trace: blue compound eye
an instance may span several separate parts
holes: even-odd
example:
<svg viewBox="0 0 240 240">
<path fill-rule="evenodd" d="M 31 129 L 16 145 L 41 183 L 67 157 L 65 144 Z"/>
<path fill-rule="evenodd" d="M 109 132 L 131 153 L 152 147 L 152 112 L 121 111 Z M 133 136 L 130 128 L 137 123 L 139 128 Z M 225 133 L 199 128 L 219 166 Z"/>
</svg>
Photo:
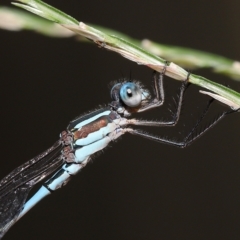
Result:
<svg viewBox="0 0 240 240">
<path fill-rule="evenodd" d="M 142 93 L 140 87 L 134 83 L 130 82 L 124 83 L 120 90 L 120 97 L 123 102 L 128 106 L 131 107 L 135 107 L 139 106 L 142 100 Z"/>
</svg>

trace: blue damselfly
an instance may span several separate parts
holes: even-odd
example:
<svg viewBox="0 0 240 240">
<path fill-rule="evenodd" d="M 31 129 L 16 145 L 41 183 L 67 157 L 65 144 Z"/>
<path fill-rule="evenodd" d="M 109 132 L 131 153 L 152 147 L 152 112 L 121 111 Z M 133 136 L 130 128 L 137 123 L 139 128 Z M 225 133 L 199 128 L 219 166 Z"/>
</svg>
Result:
<svg viewBox="0 0 240 240">
<path fill-rule="evenodd" d="M 130 128 L 131 125 L 160 127 L 165 126 L 175 126 L 179 119 L 184 93 L 189 84 L 187 78 L 181 85 L 180 90 L 178 104 L 172 120 L 164 122 L 160 121 L 139 120 L 129 118 L 132 114 L 146 111 L 163 105 L 165 99 L 163 85 L 163 77 L 167 66 L 167 62 L 164 69 L 158 76 L 155 72 L 153 82 L 154 97 L 152 98 L 149 91 L 143 87 L 141 83 L 137 81 L 128 81 L 124 80 L 114 84 L 110 92 L 112 100 L 107 106 L 83 115 L 70 122 L 66 130 L 60 134 L 60 139 L 51 147 L 36 157 L 30 160 L 14 170 L 0 182 L 0 236 L 2 237 L 12 225 L 16 222 L 23 216 L 34 206 L 46 196 L 65 185 L 70 179 L 72 175 L 76 175 L 89 161 L 93 155 L 106 147 L 110 142 L 114 141 L 124 134 L 129 133 L 162 143 L 171 145 L 182 148 L 186 147 L 199 137 L 206 131 L 212 127 L 221 119 L 228 114 L 235 111 L 225 111 L 206 128 L 197 133 L 195 131 L 206 114 L 212 101 L 211 100 L 197 122 L 188 135 L 180 142 L 169 140 L 163 137 L 154 136 L 141 130 Z M 27 200 L 28 195 L 32 187 L 52 173 L 54 173 L 31 198 Z"/>
</svg>

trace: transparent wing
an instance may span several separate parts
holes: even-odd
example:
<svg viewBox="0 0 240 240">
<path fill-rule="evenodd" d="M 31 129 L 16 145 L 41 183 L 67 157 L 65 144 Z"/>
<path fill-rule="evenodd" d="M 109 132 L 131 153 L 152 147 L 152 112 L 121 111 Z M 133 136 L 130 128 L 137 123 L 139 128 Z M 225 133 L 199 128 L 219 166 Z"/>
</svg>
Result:
<svg viewBox="0 0 240 240">
<path fill-rule="evenodd" d="M 14 224 L 18 217 L 26 201 L 28 195 L 33 186 L 46 177 L 58 169 L 62 165 L 63 161 L 61 156 L 62 145 L 60 139 L 50 148 L 36 157 L 32 159 L 15 169 L 13 171 L 0 181 L 0 239 L 8 229 Z"/>
</svg>

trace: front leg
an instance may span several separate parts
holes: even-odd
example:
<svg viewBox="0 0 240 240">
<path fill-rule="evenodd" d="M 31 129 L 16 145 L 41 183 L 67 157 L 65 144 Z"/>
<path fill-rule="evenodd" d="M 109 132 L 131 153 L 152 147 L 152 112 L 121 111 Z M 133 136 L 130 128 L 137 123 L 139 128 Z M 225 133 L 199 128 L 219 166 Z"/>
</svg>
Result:
<svg viewBox="0 0 240 240">
<path fill-rule="evenodd" d="M 154 70 L 153 79 L 153 83 L 154 83 L 153 87 L 154 95 L 155 95 L 152 101 L 151 101 L 146 105 L 142 107 L 137 111 L 139 112 L 143 112 L 153 108 L 162 106 L 164 102 L 165 98 L 165 96 L 163 84 L 163 80 L 167 67 L 169 64 L 168 60 L 167 62 L 166 60 L 165 65 L 161 73 L 157 74 L 156 70 L 155 72 Z"/>
<path fill-rule="evenodd" d="M 128 124 L 144 126 L 154 126 L 158 127 L 165 126 L 175 126 L 177 123 L 179 119 L 181 111 L 183 100 L 184 94 L 187 88 L 190 84 L 188 81 L 190 74 L 189 72 L 187 78 L 184 82 L 183 81 L 180 90 L 176 111 L 173 116 L 173 119 L 169 121 L 158 121 L 140 120 L 132 119 L 128 120 Z M 160 73 L 158 81 L 156 79 L 156 75 L 154 78 L 154 85 L 156 96 L 152 102 L 146 106 L 140 109 L 138 112 L 142 112 L 148 110 L 152 108 L 161 106 L 163 104 L 164 100 L 163 81 L 163 73 Z M 158 89 L 157 90 L 157 86 L 162 87 Z M 165 72 L 166 68 L 166 66 L 163 71 Z M 161 102 L 160 100 L 160 95 L 162 100 Z"/>
</svg>

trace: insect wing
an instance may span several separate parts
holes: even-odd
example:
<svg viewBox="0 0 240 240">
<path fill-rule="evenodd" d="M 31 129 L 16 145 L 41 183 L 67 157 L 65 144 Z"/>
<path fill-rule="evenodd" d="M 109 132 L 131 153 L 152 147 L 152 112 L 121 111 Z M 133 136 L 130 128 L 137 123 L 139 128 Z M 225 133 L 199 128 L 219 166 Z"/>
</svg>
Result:
<svg viewBox="0 0 240 240">
<path fill-rule="evenodd" d="M 53 146 L 44 152 L 20 166 L 15 169 L 9 174 L 1 180 L 0 185 L 0 239 L 7 231 L 17 220 L 18 216 L 22 210 L 25 203 L 28 195 L 33 186 L 46 177 L 58 169 L 62 165 L 63 161 L 61 155 L 62 146 L 61 141 L 57 141 Z"/>
</svg>

